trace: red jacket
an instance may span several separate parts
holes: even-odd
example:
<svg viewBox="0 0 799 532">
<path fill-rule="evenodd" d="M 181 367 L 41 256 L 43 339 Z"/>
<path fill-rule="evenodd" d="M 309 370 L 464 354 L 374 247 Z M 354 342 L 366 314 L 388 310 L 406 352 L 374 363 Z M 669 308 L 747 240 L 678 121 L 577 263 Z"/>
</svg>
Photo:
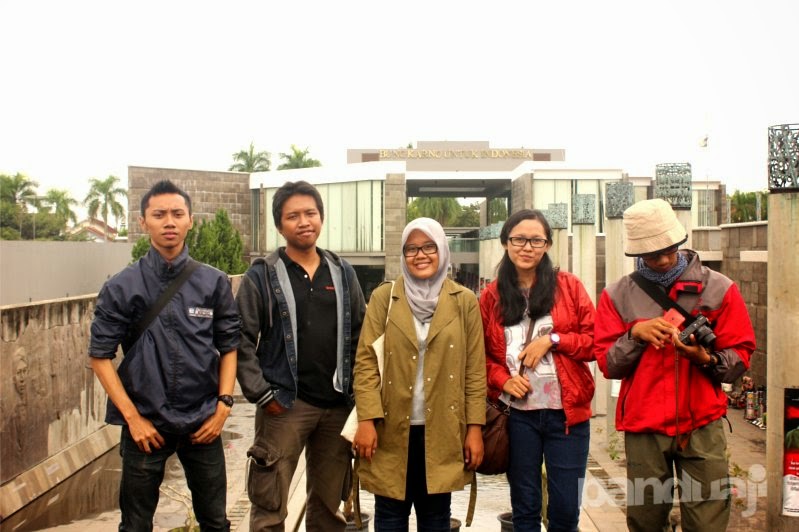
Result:
<svg viewBox="0 0 799 532">
<path fill-rule="evenodd" d="M 659 350 L 648 344 L 641 344 L 627 335 L 635 323 L 661 316 L 666 312 L 628 276 L 608 286 L 601 296 L 598 308 L 595 330 L 595 354 L 599 366 L 606 377 L 622 380 L 616 415 L 616 430 L 634 432 L 653 432 L 675 437 L 679 424 L 679 433 L 684 434 L 725 416 L 727 399 L 719 383 L 735 381 L 749 366 L 750 356 L 755 347 L 754 333 L 744 301 L 736 286 L 729 278 L 702 265 L 694 251 L 684 250 L 689 265 L 672 287 L 669 296 L 692 314 L 700 312 L 711 321 L 716 338 L 715 351 L 721 363 L 711 372 L 693 364 L 684 358 L 679 358 L 675 373 L 675 348 L 670 344 Z"/>
<path fill-rule="evenodd" d="M 593 360 L 593 331 L 596 311 L 593 304 L 580 280 L 571 273 L 558 272 L 555 302 L 551 311 L 554 331 L 560 335 L 560 343 L 552 352 L 561 389 L 561 396 L 567 427 L 589 420 L 591 414 L 590 404 L 596 387 L 587 362 Z M 506 346 L 504 326 L 499 306 L 499 297 L 496 279 L 487 286 L 480 296 L 480 304 L 485 336 L 488 394 L 494 401 L 498 398 L 504 384 L 511 376 L 506 363 Z"/>
</svg>

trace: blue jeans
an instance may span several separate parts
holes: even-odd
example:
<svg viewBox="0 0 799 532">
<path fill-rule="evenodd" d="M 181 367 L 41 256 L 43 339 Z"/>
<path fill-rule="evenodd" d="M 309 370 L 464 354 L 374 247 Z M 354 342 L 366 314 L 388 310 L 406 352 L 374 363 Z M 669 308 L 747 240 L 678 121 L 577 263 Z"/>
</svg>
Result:
<svg viewBox="0 0 799 532">
<path fill-rule="evenodd" d="M 451 493 L 435 494 L 428 494 L 426 484 L 425 450 L 424 443 L 424 426 L 411 426 L 409 441 L 405 500 L 399 500 L 375 494 L 375 532 L 407 532 L 409 527 L 408 523 L 411 507 L 415 509 L 417 521 L 417 531 L 422 532 L 450 532 L 450 515 Z"/>
<path fill-rule="evenodd" d="M 509 420 L 510 453 L 509 470 L 507 474 L 510 487 L 513 525 L 515 531 L 541 531 L 542 487 L 541 470 L 543 461 L 546 466 L 549 501 L 547 506 L 548 532 L 578 530 L 582 481 L 585 476 L 590 434 L 590 422 L 586 421 L 570 427 L 566 434 L 565 415 L 563 410 L 542 410 L 524 411 L 511 408 Z"/>
<path fill-rule="evenodd" d="M 225 460 L 221 437 L 209 444 L 191 444 L 188 435 L 176 435 L 160 432 L 166 443 L 159 449 L 153 449 L 150 455 L 140 450 L 131 436 L 128 427 L 123 426 L 119 451 L 122 458 L 122 471 L 119 500 L 122 517 L 118 530 L 129 532 L 151 531 L 153 527 L 153 518 L 159 499 L 159 489 L 164 476 L 166 460 L 176 452 L 185 472 L 187 483 L 192 495 L 193 511 L 202 531 L 229 531 L 230 523 L 226 517 L 226 479 Z"/>
</svg>

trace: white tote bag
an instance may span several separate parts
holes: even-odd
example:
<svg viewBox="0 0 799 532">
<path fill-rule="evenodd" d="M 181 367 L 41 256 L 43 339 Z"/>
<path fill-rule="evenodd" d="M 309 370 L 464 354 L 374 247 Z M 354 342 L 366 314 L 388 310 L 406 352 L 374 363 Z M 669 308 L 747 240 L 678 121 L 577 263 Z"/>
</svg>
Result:
<svg viewBox="0 0 799 532">
<path fill-rule="evenodd" d="M 352 442 L 358 427 L 358 417 L 356 408 L 354 405 L 341 432 L 341 436 L 350 442 Z M 377 357 L 378 369 L 381 379 L 381 389 L 382 387 L 382 378 L 384 363 L 384 353 L 385 331 L 371 344 Z M 387 327 L 389 313 L 393 300 L 393 295 L 394 281 L 392 281 L 392 286 L 387 311 L 385 323 Z"/>
</svg>

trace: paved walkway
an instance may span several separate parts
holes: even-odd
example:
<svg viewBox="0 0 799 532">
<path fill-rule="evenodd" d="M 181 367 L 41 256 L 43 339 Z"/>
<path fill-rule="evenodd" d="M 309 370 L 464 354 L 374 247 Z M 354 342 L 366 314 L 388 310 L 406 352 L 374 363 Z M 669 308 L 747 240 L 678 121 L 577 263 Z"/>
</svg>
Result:
<svg viewBox="0 0 799 532">
<path fill-rule="evenodd" d="M 623 442 L 621 437 L 608 436 L 606 417 L 598 416 L 591 420 L 591 443 L 585 491 L 579 529 L 584 532 L 613 532 L 626 530 L 624 509 L 626 497 Z M 734 432 L 728 435 L 731 471 L 739 479 L 729 530 L 734 531 L 765 529 L 765 432 L 743 420 L 743 410 L 730 410 L 729 416 Z M 254 405 L 238 401 L 226 426 L 225 443 L 228 477 L 228 510 L 233 532 L 249 532 L 249 502 L 245 491 L 246 451 L 251 444 L 254 427 Z M 510 511 L 509 492 L 504 476 L 479 476 L 477 506 L 471 531 L 499 531 L 501 526 L 497 516 Z M 166 491 L 162 496 L 155 519 L 155 532 L 166 532 L 185 523 L 187 512 L 185 497 L 188 493 L 179 464 L 175 461 L 168 469 Z M 64 532 L 103 532 L 116 529 L 120 513 L 115 510 L 44 530 Z M 294 480 L 289 523 L 296 527 L 287 526 L 287 530 L 305 530 L 302 520 L 304 497 L 304 468 L 300 468 Z M 469 494 L 467 490 L 453 494 L 453 517 L 465 522 Z M 362 511 L 372 513 L 374 503 L 371 494 L 362 491 Z"/>
</svg>

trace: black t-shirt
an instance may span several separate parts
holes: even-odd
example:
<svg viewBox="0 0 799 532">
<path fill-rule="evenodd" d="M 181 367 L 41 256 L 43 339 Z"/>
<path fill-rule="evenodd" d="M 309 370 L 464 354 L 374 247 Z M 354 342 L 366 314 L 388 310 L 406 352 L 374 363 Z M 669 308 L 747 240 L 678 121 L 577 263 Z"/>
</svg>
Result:
<svg viewBox="0 0 799 532">
<path fill-rule="evenodd" d="M 334 389 L 333 381 L 337 366 L 337 300 L 330 269 L 325 258 L 320 255 L 321 261 L 312 280 L 300 265 L 294 262 L 281 250 L 281 257 L 286 263 L 296 307 L 298 391 L 298 398 L 322 409 L 346 403 L 345 396 Z"/>
</svg>

